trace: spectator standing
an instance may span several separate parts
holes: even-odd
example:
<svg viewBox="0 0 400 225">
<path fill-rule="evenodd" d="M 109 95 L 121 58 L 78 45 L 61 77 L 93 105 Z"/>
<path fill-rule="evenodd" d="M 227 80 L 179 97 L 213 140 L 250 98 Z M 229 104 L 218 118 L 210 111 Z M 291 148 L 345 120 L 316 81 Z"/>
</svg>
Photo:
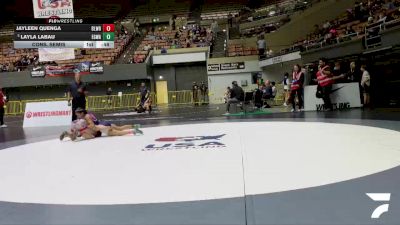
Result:
<svg viewBox="0 0 400 225">
<path fill-rule="evenodd" d="M 284 75 L 283 82 L 282 82 L 284 90 L 284 106 L 286 107 L 288 105 L 288 101 L 290 96 L 290 84 L 289 73 L 286 72 Z"/>
<path fill-rule="evenodd" d="M 231 89 L 232 88 L 228 86 L 224 94 L 224 103 L 227 103 L 228 99 L 230 99 Z"/>
<path fill-rule="evenodd" d="M 86 101 L 87 89 L 86 84 L 84 84 L 81 80 L 81 78 L 80 71 L 76 70 L 74 71 L 75 77 L 75 78 L 73 82 L 71 83 L 67 93 L 67 98 L 70 106 L 71 102 L 71 97 L 72 99 L 72 121 L 76 120 L 77 118 L 75 114 L 75 110 L 78 108 L 86 109 Z"/>
<path fill-rule="evenodd" d="M 238 85 L 237 81 L 233 81 L 232 83 L 232 87 L 230 95 L 230 97 L 227 102 L 226 110 L 226 114 L 224 115 L 229 115 L 230 105 L 233 104 L 239 103 L 244 100 L 244 92 L 242 88 Z"/>
<path fill-rule="evenodd" d="M 134 25 L 135 31 L 135 35 L 137 36 L 141 36 L 140 24 L 138 20 L 137 20 Z"/>
<path fill-rule="evenodd" d="M 291 92 L 290 97 L 292 105 L 292 110 L 290 111 L 295 112 L 296 110 L 296 103 L 295 99 L 297 95 L 297 98 L 299 103 L 299 107 L 298 111 L 301 111 L 303 107 L 303 91 L 304 79 L 304 75 L 302 71 L 301 72 L 301 67 L 297 64 L 295 65 L 294 65 L 292 77 Z"/>
<path fill-rule="evenodd" d="M 171 32 L 173 29 L 173 21 L 174 23 L 173 19 L 174 21 L 173 16 L 171 16 L 169 20 L 169 24 Z"/>
<path fill-rule="evenodd" d="M 172 30 L 176 30 L 176 24 L 177 16 L 175 15 L 173 15 L 172 26 Z"/>
<path fill-rule="evenodd" d="M 196 82 L 193 82 L 192 88 L 192 92 L 193 100 L 195 106 L 199 105 L 199 87 Z"/>
<path fill-rule="evenodd" d="M 341 76 L 344 78 L 339 81 L 340 83 L 345 82 L 345 78 L 344 73 L 342 69 L 341 63 L 339 62 L 335 62 L 335 65 L 333 71 L 333 75 L 336 76 Z"/>
<path fill-rule="evenodd" d="M 360 20 L 362 19 L 361 6 L 359 2 L 355 2 L 354 11 L 354 16 L 356 20 Z"/>
<path fill-rule="evenodd" d="M 7 126 L 4 122 L 4 117 L 5 111 L 4 107 L 6 103 L 8 100 L 6 96 L 3 92 L 3 90 L 4 89 L 0 88 L 0 128 L 6 128 Z"/>
<path fill-rule="evenodd" d="M 206 84 L 204 83 L 206 82 L 201 82 L 200 88 L 201 96 L 202 100 L 201 98 L 202 104 L 207 104 L 208 88 Z"/>
<path fill-rule="evenodd" d="M 112 89 L 113 88 L 109 87 L 106 92 L 107 98 L 107 103 L 108 107 L 111 107 L 112 105 L 112 95 L 111 97 L 112 93 Z"/>
<path fill-rule="evenodd" d="M 263 100 L 262 96 L 263 94 L 262 92 L 263 86 L 259 86 L 253 93 L 254 101 L 254 106 L 259 109 L 262 107 L 263 107 Z"/>
<path fill-rule="evenodd" d="M 144 82 L 142 82 L 140 88 L 139 87 L 140 101 L 140 105 L 143 106 L 147 99 L 148 99 L 150 91 L 149 91 Z"/>
<path fill-rule="evenodd" d="M 344 75 L 334 76 L 325 58 L 321 58 L 319 61 L 319 69 L 316 75 L 318 83 L 318 85 L 321 91 L 323 102 L 324 100 L 324 109 L 327 111 L 333 111 L 333 107 L 331 102 L 330 95 L 332 90 L 332 86 L 335 82 L 335 80 L 344 78 Z"/>
<path fill-rule="evenodd" d="M 272 99 L 276 99 L 275 98 L 277 94 L 277 89 L 275 85 L 277 84 L 273 81 L 272 83 L 271 81 L 272 95 Z"/>
<path fill-rule="evenodd" d="M 348 73 L 346 74 L 345 81 L 346 82 L 350 83 L 355 82 L 359 83 L 360 81 L 360 77 L 358 71 L 356 69 L 356 64 L 355 62 L 351 62 L 350 65 L 350 69 Z"/>
<path fill-rule="evenodd" d="M 370 84 L 371 78 L 369 73 L 367 70 L 366 65 L 362 65 L 361 68 L 362 76 L 361 81 L 360 83 L 363 91 L 364 103 L 364 107 L 370 106 L 370 88 L 371 82 Z"/>
<path fill-rule="evenodd" d="M 258 42 L 257 40 L 257 45 L 259 54 L 259 58 L 262 59 L 264 59 L 265 55 L 266 43 L 264 35 L 260 35 Z"/>
<path fill-rule="evenodd" d="M 230 28 L 234 27 L 233 26 L 233 16 L 230 12 L 228 15 L 228 23 Z"/>
<path fill-rule="evenodd" d="M 215 38 L 217 37 L 217 33 L 219 30 L 219 28 L 218 23 L 215 19 L 211 25 L 211 29 L 213 34 L 214 39 Z"/>
<path fill-rule="evenodd" d="M 318 82 L 318 86 L 321 88 L 322 98 L 324 102 L 324 109 L 327 110 L 332 111 L 333 109 L 331 101 L 330 96 L 332 90 L 332 86 L 334 82 L 333 78 L 332 80 L 332 74 L 329 65 L 327 65 L 327 60 L 323 58 L 322 57 L 319 61 L 319 69 L 316 75 Z"/>
<path fill-rule="evenodd" d="M 267 79 L 262 87 L 262 98 L 264 102 L 264 108 L 271 108 L 271 106 L 269 105 L 267 100 L 269 100 L 273 98 L 273 90 L 271 84 L 272 83 L 268 80 Z"/>
</svg>

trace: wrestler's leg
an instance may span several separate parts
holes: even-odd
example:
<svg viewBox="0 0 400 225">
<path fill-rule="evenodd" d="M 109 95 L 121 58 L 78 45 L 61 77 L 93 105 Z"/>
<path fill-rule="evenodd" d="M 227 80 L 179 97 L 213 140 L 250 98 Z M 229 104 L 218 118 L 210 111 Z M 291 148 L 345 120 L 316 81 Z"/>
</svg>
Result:
<svg viewBox="0 0 400 225">
<path fill-rule="evenodd" d="M 132 134 L 134 135 L 136 133 L 132 130 L 116 130 L 112 128 L 110 128 L 107 133 L 109 137 L 110 136 L 122 136 Z"/>
<path fill-rule="evenodd" d="M 78 135 L 74 132 L 70 133 L 71 132 L 64 131 L 60 136 L 60 141 L 64 140 L 65 137 L 69 137 L 72 141 L 76 140 L 77 136 Z"/>
<path fill-rule="evenodd" d="M 122 130 L 126 130 L 133 129 L 133 126 L 132 125 L 128 125 L 118 126 L 114 124 L 112 124 L 111 127 L 112 129 L 122 131 Z"/>
<path fill-rule="evenodd" d="M 126 125 L 118 126 L 114 124 L 112 124 L 111 127 L 113 130 L 121 131 L 128 130 L 134 130 L 134 133 L 138 135 L 142 135 L 143 133 L 144 132 L 140 130 L 140 124 L 130 125 Z"/>
<path fill-rule="evenodd" d="M 95 138 L 95 137 L 92 130 L 88 129 L 85 129 L 87 130 L 81 132 L 81 137 L 85 139 L 91 139 Z"/>
</svg>

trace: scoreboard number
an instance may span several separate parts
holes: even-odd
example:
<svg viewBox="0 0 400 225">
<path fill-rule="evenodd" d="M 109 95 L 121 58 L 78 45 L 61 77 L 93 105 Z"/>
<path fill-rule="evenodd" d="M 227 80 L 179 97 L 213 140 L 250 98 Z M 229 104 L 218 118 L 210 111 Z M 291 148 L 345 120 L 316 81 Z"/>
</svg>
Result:
<svg viewBox="0 0 400 225">
<path fill-rule="evenodd" d="M 103 35 L 102 40 L 105 41 L 114 41 L 114 34 L 115 36 L 114 32 L 107 32 L 103 33 Z"/>
<path fill-rule="evenodd" d="M 103 24 L 103 32 L 114 32 L 115 30 L 115 25 L 113 24 Z"/>
</svg>

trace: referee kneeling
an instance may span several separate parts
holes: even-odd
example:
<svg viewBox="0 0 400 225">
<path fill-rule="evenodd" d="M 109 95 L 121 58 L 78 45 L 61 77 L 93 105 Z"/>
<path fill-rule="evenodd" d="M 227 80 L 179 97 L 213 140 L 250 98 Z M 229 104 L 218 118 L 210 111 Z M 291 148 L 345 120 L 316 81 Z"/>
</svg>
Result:
<svg viewBox="0 0 400 225">
<path fill-rule="evenodd" d="M 72 98 L 72 121 L 76 120 L 77 118 L 75 114 L 75 110 L 78 108 L 86 109 L 86 97 L 87 93 L 86 86 L 81 80 L 80 70 L 74 70 L 75 77 L 74 81 L 70 84 L 67 94 L 68 102 L 70 106 L 71 102 L 71 96 Z"/>
</svg>

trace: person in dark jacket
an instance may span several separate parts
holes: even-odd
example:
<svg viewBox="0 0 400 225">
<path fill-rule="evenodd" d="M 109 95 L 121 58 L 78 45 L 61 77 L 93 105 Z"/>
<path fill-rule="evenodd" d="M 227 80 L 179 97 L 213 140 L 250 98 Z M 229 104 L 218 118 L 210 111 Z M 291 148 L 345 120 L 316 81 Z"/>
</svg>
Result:
<svg viewBox="0 0 400 225">
<path fill-rule="evenodd" d="M 196 82 L 193 82 L 192 88 L 192 92 L 193 100 L 195 106 L 198 106 L 200 101 L 199 96 L 200 88 L 197 84 Z"/>
<path fill-rule="evenodd" d="M 229 114 L 230 105 L 233 104 L 239 103 L 243 101 L 244 99 L 244 92 L 242 88 L 237 84 L 237 81 L 233 81 L 232 83 L 232 87 L 230 95 L 230 97 L 227 102 L 226 113 L 227 114 Z"/>
<path fill-rule="evenodd" d="M 357 82 L 358 84 L 361 80 L 361 75 L 357 69 L 356 64 L 355 62 L 351 62 L 350 65 L 350 69 L 347 73 L 345 78 L 345 82 L 350 83 Z"/>
<path fill-rule="evenodd" d="M 80 108 L 86 109 L 86 100 L 87 90 L 86 86 L 81 80 L 81 78 L 80 71 L 76 70 L 74 72 L 75 76 L 74 80 L 69 87 L 67 95 L 69 104 L 71 104 L 71 97 L 72 99 L 72 121 L 76 120 L 77 118 L 75 114 L 75 109 Z"/>
<path fill-rule="evenodd" d="M 208 102 L 208 98 L 207 100 L 208 94 L 208 88 L 206 84 L 204 83 L 206 82 L 201 82 L 200 88 L 201 96 L 201 100 L 202 104 L 207 104 Z"/>
</svg>

